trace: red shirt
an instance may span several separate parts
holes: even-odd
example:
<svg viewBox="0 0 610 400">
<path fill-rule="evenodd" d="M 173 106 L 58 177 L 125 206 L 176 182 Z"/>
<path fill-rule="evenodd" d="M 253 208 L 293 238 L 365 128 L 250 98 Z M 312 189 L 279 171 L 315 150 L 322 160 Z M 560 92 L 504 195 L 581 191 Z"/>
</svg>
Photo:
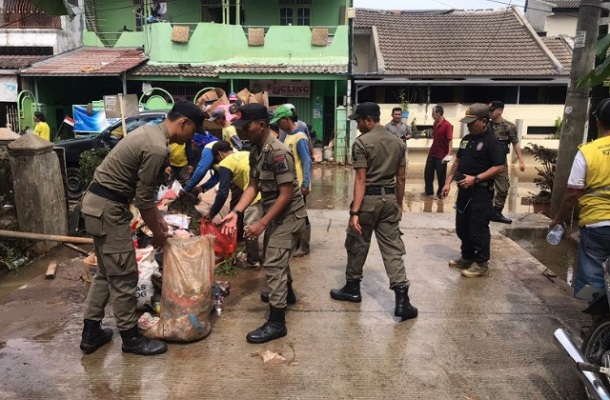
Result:
<svg viewBox="0 0 610 400">
<path fill-rule="evenodd" d="M 451 143 L 452 139 L 453 127 L 445 118 L 439 123 L 435 122 L 433 126 L 433 143 L 429 151 L 429 156 L 440 159 L 444 158 L 449 152 L 449 147 Z"/>
</svg>

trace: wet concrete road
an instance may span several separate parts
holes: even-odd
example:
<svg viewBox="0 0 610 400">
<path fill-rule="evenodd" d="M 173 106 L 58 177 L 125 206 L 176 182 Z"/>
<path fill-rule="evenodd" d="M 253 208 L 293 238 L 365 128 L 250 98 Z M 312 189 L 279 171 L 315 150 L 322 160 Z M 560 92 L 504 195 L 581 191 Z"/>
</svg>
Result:
<svg viewBox="0 0 610 400">
<path fill-rule="evenodd" d="M 512 241 L 494 233 L 490 278 L 463 279 L 457 270 L 447 268 L 447 260 L 459 255 L 459 242 L 453 231 L 453 212 L 434 213 L 406 212 L 401 223 L 406 250 L 407 273 L 412 283 L 410 296 L 420 312 L 417 320 L 399 323 L 393 319 L 393 298 L 376 244 L 372 245 L 362 286 L 362 304 L 346 304 L 329 299 L 329 289 L 343 285 L 345 256 L 343 245 L 347 215 L 347 204 L 333 211 L 321 206 L 310 211 L 312 223 L 312 254 L 291 263 L 298 301 L 287 313 L 288 336 L 260 346 L 246 343 L 245 334 L 263 323 L 268 306 L 257 299 L 262 282 L 262 271 L 242 270 L 231 280 L 231 291 L 221 318 L 213 317 L 213 332 L 208 338 L 193 344 L 170 344 L 167 354 L 150 358 L 121 354 L 119 337 L 92 355 L 82 355 L 78 347 L 86 285 L 79 279 L 83 266 L 79 260 L 60 267 L 56 280 L 46 282 L 42 275 L 0 300 L 0 399 L 44 398 L 49 399 L 93 398 L 98 399 L 343 399 L 347 398 L 430 399 L 583 399 L 584 393 L 567 357 L 553 343 L 552 332 L 561 325 L 575 334 L 588 319 L 580 313 L 583 303 L 572 298 L 570 286 L 558 279 L 551 280 L 542 275 L 544 267 Z M 276 366 L 264 365 L 255 353 L 266 349 L 284 354 L 290 364 Z M 110 308 L 104 325 L 114 328 Z M 344 187 L 351 186 L 346 177 Z"/>
</svg>

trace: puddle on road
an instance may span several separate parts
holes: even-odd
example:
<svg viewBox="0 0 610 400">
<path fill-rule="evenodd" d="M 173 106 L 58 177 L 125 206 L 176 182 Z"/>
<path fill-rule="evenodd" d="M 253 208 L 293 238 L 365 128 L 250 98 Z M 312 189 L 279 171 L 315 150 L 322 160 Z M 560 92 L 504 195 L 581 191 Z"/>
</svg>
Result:
<svg viewBox="0 0 610 400">
<path fill-rule="evenodd" d="M 547 243 L 545 238 L 535 238 L 531 239 L 514 239 L 516 243 L 549 269 L 558 275 L 559 278 L 572 285 L 572 281 L 575 271 L 578 245 L 574 240 L 563 239 L 558 245 L 554 246 Z"/>
<path fill-rule="evenodd" d="M 311 210 L 318 209 L 347 209 L 351 201 L 353 194 L 354 171 L 352 167 L 316 164 L 312 171 L 312 188 L 310 194 L 307 198 L 307 208 Z M 405 190 L 404 206 L 406 212 L 454 213 L 454 205 L 457 193 L 457 187 L 453 185 L 448 197 L 442 200 L 438 200 L 420 195 L 424 191 L 423 170 L 424 166 L 421 164 L 409 165 Z M 511 187 L 505 212 L 510 213 L 525 213 L 533 212 L 527 200 L 533 193 L 537 193 L 537 189 L 533 181 L 536 172 L 533 167 L 523 172 L 519 172 L 511 166 Z M 435 191 L 437 186 L 435 181 Z"/>
<path fill-rule="evenodd" d="M 0 298 L 4 297 L 12 292 L 29 283 L 34 279 L 45 273 L 49 263 L 52 260 L 66 260 L 80 255 L 74 251 L 63 246 L 57 246 L 44 256 L 35 260 L 16 270 L 0 273 Z"/>
</svg>

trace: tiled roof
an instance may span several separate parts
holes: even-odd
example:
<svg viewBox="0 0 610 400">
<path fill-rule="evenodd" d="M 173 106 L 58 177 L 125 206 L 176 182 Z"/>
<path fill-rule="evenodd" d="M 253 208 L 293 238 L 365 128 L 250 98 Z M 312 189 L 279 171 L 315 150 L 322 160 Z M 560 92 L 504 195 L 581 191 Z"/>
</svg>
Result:
<svg viewBox="0 0 610 400">
<path fill-rule="evenodd" d="M 116 76 L 137 66 L 148 59 L 141 49 L 106 49 L 82 47 L 75 50 L 61 54 L 44 61 L 37 63 L 21 72 L 23 76 Z"/>
<path fill-rule="evenodd" d="M 178 76 L 201 77 L 216 77 L 217 73 L 214 67 L 210 66 L 191 66 L 190 64 L 164 65 L 145 64 L 139 67 L 138 67 L 131 72 L 131 75 L 136 76 L 169 76 L 173 77 Z"/>
<path fill-rule="evenodd" d="M 34 62 L 42 60 L 50 56 L 44 56 L 36 55 L 38 56 L 10 55 L 2 55 L 0 58 L 0 69 L 19 69 L 27 67 L 34 63 Z"/>
<path fill-rule="evenodd" d="M 358 9 L 356 16 L 356 27 L 376 26 L 379 38 L 379 45 L 385 65 L 385 75 L 394 76 L 419 77 L 534 77 L 558 75 L 556 67 L 542 47 L 538 45 L 531 32 L 513 9 L 496 11 L 478 11 L 474 12 L 454 11 L 432 12 L 401 12 L 368 10 Z M 568 75 L 570 70 L 566 70 L 563 74 Z"/>
<path fill-rule="evenodd" d="M 338 74 L 347 74 L 347 58 L 330 57 L 323 60 L 301 59 L 293 59 L 289 61 L 282 59 L 275 60 L 271 58 L 262 59 L 257 61 L 251 58 L 234 58 L 216 62 L 212 66 L 211 64 L 195 66 L 184 64 L 173 65 L 147 64 L 141 66 L 132 71 L 131 75 L 136 76 L 177 76 L 200 77 L 216 77 L 220 74 Z"/>
<path fill-rule="evenodd" d="M 556 6 L 553 8 L 579 8 L 580 2 L 580 0 L 555 0 L 550 2 Z"/>
<path fill-rule="evenodd" d="M 332 57 L 321 60 L 301 59 L 292 59 L 289 61 L 285 59 L 281 59 L 275 60 L 270 58 L 255 62 L 251 59 L 231 59 L 216 63 L 218 73 L 268 73 L 291 74 L 343 74 L 347 73 L 347 66 L 348 58 Z"/>
<path fill-rule="evenodd" d="M 563 38 L 557 36 L 553 37 L 545 37 L 541 38 L 544 43 L 554 55 L 563 66 L 566 71 L 570 71 L 572 62 L 573 49 L 569 46 Z"/>
</svg>

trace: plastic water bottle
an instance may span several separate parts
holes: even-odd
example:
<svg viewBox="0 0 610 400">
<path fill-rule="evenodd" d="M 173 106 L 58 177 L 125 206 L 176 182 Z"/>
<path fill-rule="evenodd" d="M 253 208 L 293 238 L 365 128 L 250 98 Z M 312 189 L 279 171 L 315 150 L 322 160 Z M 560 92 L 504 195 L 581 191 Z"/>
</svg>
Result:
<svg viewBox="0 0 610 400">
<path fill-rule="evenodd" d="M 554 226 L 548 233 L 546 237 L 547 242 L 552 245 L 558 245 L 565 232 L 565 228 L 561 224 L 557 224 L 559 225 Z"/>
</svg>

